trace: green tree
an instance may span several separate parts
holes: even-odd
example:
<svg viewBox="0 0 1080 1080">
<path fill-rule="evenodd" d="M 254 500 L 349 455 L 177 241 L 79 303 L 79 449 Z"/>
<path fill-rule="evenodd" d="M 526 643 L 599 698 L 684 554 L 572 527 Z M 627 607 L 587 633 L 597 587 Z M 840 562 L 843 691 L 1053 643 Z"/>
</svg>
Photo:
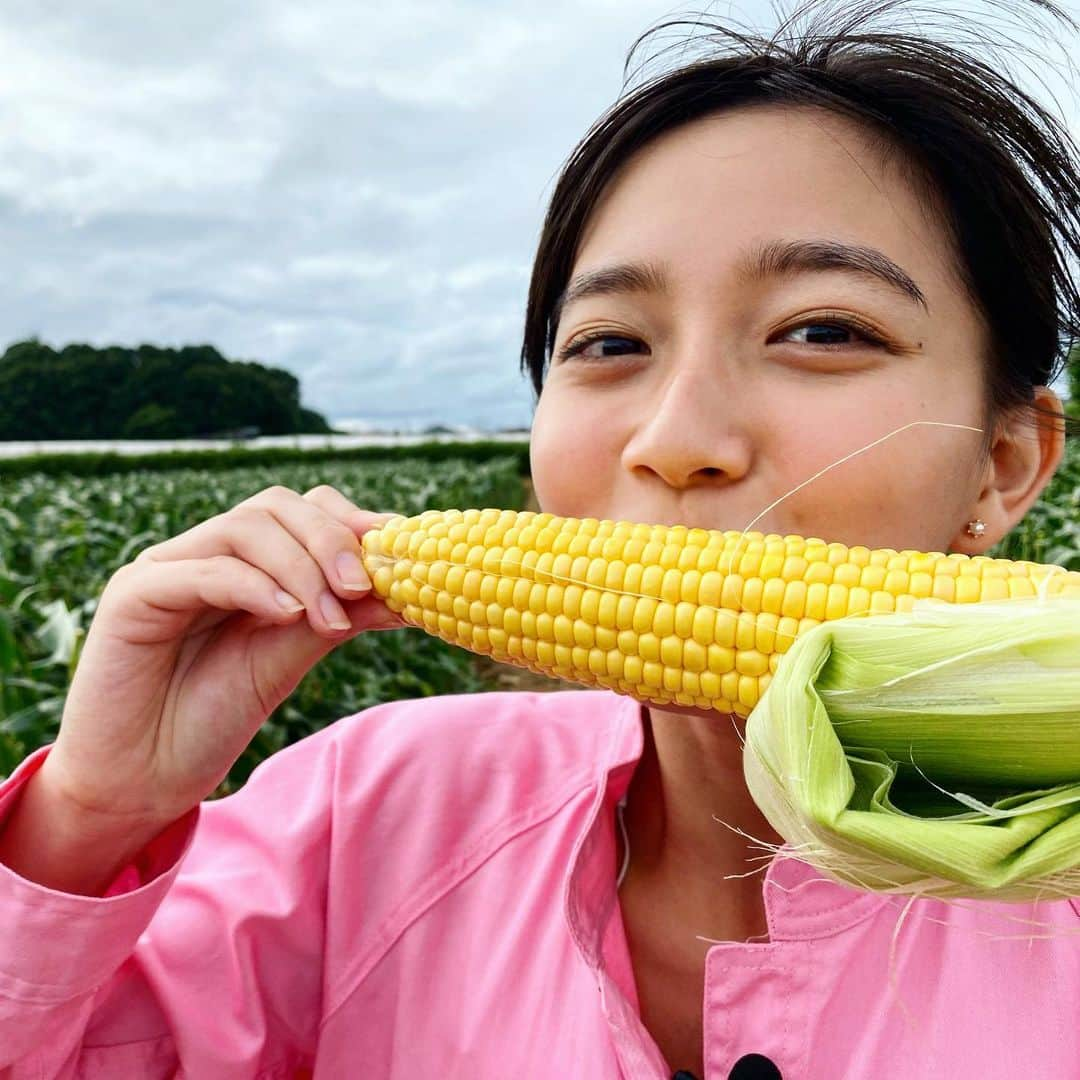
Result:
<svg viewBox="0 0 1080 1080">
<path fill-rule="evenodd" d="M 151 402 L 141 407 L 125 422 L 122 432 L 122 438 L 141 439 L 169 438 L 169 433 L 178 430 L 178 421 L 174 410 Z"/>
<path fill-rule="evenodd" d="M 198 437 L 244 428 L 256 428 L 261 434 L 333 433 L 323 416 L 301 406 L 299 381 L 289 372 L 248 361 L 230 361 L 211 345 L 163 348 L 145 343 L 134 348 L 73 343 L 58 351 L 34 338 L 12 344 L 0 358 L 0 440 L 27 440 Z"/>
</svg>

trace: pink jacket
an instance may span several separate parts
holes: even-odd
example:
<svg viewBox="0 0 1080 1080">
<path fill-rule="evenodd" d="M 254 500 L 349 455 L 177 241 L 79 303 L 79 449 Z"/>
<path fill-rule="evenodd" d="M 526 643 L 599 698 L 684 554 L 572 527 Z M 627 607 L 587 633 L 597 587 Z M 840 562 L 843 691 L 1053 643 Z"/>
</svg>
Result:
<svg viewBox="0 0 1080 1080">
<path fill-rule="evenodd" d="M 257 1078 L 531 1080 L 661 1080 L 672 1074 L 640 1020 L 616 889 L 616 808 L 643 749 L 639 703 L 603 690 L 441 696 L 382 704 L 340 721 L 271 757 L 231 798 L 204 803 L 167 830 L 116 878 L 104 898 L 78 897 L 36 886 L 0 865 L 0 1072 L 1 1079 L 182 1077 L 197 1080 Z M 1007 1080 L 1080 1078 L 1080 909 L 1072 899 L 1025 906 L 918 901 L 898 928 L 890 987 L 890 947 L 905 900 L 830 884 L 793 857 L 776 857 L 764 883 L 770 941 L 712 945 L 703 990 L 706 1079 L 724 1080 L 743 1054 L 767 1054 L 787 1080 Z M 0 826 L 49 749 L 33 752 L 0 787 Z"/>
</svg>

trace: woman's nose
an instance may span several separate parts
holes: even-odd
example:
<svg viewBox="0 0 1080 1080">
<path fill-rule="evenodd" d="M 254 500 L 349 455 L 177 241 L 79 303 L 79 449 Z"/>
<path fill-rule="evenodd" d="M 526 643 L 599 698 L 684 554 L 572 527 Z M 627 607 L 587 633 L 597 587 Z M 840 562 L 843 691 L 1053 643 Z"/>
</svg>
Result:
<svg viewBox="0 0 1080 1080">
<path fill-rule="evenodd" d="M 710 373 L 687 368 L 674 375 L 650 401 L 637 403 L 640 410 L 634 431 L 626 446 L 623 463 L 629 470 L 647 468 L 659 475 L 673 488 L 683 488 L 697 484 L 736 480 L 745 475 L 751 463 L 750 419 L 728 387 L 717 385 Z"/>
</svg>

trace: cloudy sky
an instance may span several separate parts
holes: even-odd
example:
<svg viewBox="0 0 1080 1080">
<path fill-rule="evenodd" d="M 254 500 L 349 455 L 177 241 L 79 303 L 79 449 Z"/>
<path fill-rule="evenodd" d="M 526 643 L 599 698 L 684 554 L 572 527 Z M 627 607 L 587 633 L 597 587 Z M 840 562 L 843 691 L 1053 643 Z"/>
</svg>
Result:
<svg viewBox="0 0 1080 1080">
<path fill-rule="evenodd" d="M 51 344 L 211 343 L 232 359 L 251 359 L 290 370 L 301 380 L 303 402 L 334 420 L 356 418 L 394 427 L 456 422 L 494 428 L 531 423 L 532 391 L 517 369 L 529 269 L 544 210 L 559 168 L 575 142 L 620 92 L 626 49 L 651 25 L 696 11 L 769 33 L 778 23 L 778 8 L 765 0 L 674 6 L 643 0 L 303 0 L 201 0 L 149 5 L 143 0 L 0 0 L 0 238 L 8 271 L 0 300 L 1 344 L 34 335 Z M 1080 142 L 1079 88 L 1050 81 L 1071 131 Z M 937 2 L 937 10 L 991 12 L 990 4 Z M 1044 102 L 1047 92 L 1019 66 L 1014 74 Z"/>
</svg>

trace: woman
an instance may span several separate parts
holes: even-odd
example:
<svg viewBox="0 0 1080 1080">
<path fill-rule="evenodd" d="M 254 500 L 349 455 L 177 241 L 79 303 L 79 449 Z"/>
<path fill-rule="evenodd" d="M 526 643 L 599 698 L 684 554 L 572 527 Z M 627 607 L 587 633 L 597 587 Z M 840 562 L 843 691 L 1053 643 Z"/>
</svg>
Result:
<svg viewBox="0 0 1080 1080">
<path fill-rule="evenodd" d="M 381 520 L 325 486 L 302 495 L 276 487 L 146 552 L 109 581 L 87 640 L 56 744 L 33 753 L 0 788 L 0 1059 L 16 1076 L 381 1077 L 780 1077 L 1073 1076 L 1080 1058 L 1079 909 L 1069 900 L 1030 906 L 915 904 L 897 941 L 898 899 L 830 883 L 790 856 L 746 877 L 756 841 L 779 843 L 744 788 L 737 718 L 683 708 L 652 709 L 608 692 L 465 695 L 383 704 L 306 739 L 265 762 L 236 796 L 203 803 L 263 721 L 318 658 L 360 631 L 401 625 L 335 557 Z M 758 528 L 871 546 L 983 553 L 1018 523 L 1051 479 L 1064 451 L 1059 399 L 1048 388 L 1080 312 L 1064 258 L 1080 251 L 1077 156 L 1053 121 L 992 70 L 924 38 L 857 38 L 860 17 L 786 47 L 740 39 L 740 48 L 663 74 L 620 100 L 576 148 L 553 194 L 531 277 L 523 359 L 538 395 L 530 450 L 540 507 L 558 514 L 738 529 L 769 507 Z M 902 432 L 802 488 L 805 477 L 900 428 Z M 274 608 L 277 588 L 299 599 L 308 617 Z M 1017 164 L 1020 156 L 1050 195 L 1042 198 Z M 1050 927 L 1036 942 L 1015 917 Z"/>
</svg>

